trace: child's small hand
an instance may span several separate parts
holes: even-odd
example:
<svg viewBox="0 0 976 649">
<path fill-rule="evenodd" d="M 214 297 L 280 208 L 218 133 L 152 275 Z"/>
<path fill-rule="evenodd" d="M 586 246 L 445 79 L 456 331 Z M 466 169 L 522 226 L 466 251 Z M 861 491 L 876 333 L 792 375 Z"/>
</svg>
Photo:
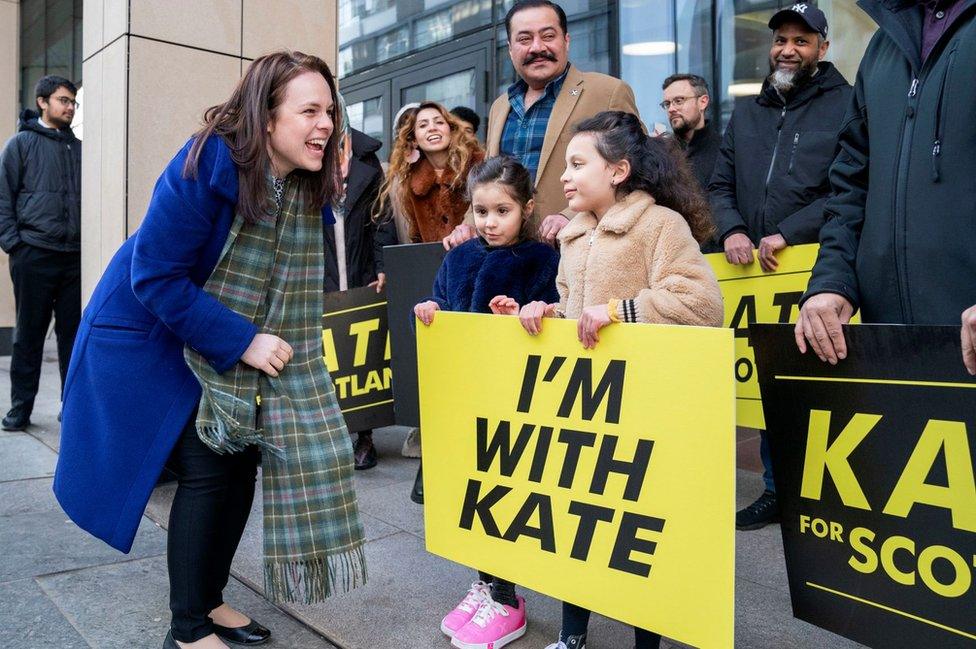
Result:
<svg viewBox="0 0 976 649">
<path fill-rule="evenodd" d="M 520 305 L 514 299 L 503 295 L 500 295 L 493 298 L 489 303 L 489 307 L 493 314 L 504 315 L 519 315 Z"/>
<path fill-rule="evenodd" d="M 547 317 L 554 317 L 556 305 L 547 303 L 543 301 L 534 301 L 522 307 L 519 313 L 520 322 L 525 330 L 532 335 L 537 335 L 541 333 L 542 323 L 542 318 Z"/>
<path fill-rule="evenodd" d="M 584 308 L 577 322 L 579 340 L 582 342 L 585 349 L 590 349 L 595 348 L 596 344 L 599 340 L 598 330 L 612 322 L 609 315 L 608 307 L 605 303 L 604 305 L 597 305 Z"/>
<path fill-rule="evenodd" d="M 426 301 L 416 305 L 414 308 L 414 312 L 417 317 L 424 325 L 429 326 L 433 320 L 435 311 L 440 310 L 439 305 L 433 301 Z"/>
</svg>

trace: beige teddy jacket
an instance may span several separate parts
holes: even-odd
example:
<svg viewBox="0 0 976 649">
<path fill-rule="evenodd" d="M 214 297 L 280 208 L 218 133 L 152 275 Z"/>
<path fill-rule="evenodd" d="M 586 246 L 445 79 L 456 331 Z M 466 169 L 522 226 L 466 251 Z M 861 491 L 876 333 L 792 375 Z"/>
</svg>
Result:
<svg viewBox="0 0 976 649">
<path fill-rule="evenodd" d="M 561 256 L 557 280 L 560 302 L 558 311 L 568 318 L 578 318 L 584 307 L 606 304 L 612 299 L 624 300 L 617 308 L 622 319 L 646 323 L 721 326 L 723 319 L 723 301 L 715 275 L 702 255 L 685 219 L 675 211 L 656 204 L 650 194 L 636 190 L 611 208 L 599 222 L 591 212 L 581 212 L 560 232 Z"/>
</svg>

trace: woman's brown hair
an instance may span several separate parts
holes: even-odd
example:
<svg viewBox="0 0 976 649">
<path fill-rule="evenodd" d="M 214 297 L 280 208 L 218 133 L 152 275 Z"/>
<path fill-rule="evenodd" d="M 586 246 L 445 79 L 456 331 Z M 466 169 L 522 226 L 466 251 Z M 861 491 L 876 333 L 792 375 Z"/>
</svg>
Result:
<svg viewBox="0 0 976 649">
<path fill-rule="evenodd" d="M 203 127 L 196 133 L 183 170 L 184 177 L 195 179 L 203 146 L 208 138 L 215 135 L 223 138 L 231 151 L 231 157 L 238 169 L 239 188 L 237 209 L 246 221 L 252 223 L 266 218 L 271 207 L 266 177 L 270 163 L 268 148 L 269 135 L 268 128 L 284 98 L 288 83 L 304 72 L 320 73 L 328 84 L 334 102 L 338 102 L 336 82 L 327 64 L 321 58 L 292 51 L 279 51 L 254 59 L 228 100 L 205 110 Z M 326 144 L 322 168 L 315 172 L 297 169 L 293 173 L 300 178 L 302 194 L 307 207 L 319 212 L 339 191 L 340 176 L 337 135 L 341 130 L 341 118 L 334 103 L 331 113 L 334 129 Z"/>
<path fill-rule="evenodd" d="M 638 118 L 632 114 L 620 111 L 604 111 L 577 124 L 574 129 L 576 134 L 585 133 L 594 135 L 596 151 L 608 162 L 615 163 L 625 159 L 630 163 L 631 173 L 617 189 L 624 195 L 636 190 L 645 191 L 653 197 L 656 203 L 676 211 L 685 218 L 695 239 L 700 243 L 708 239 L 714 231 L 709 206 L 683 154 L 669 138 L 651 137 L 645 134 Z"/>
<path fill-rule="evenodd" d="M 395 202 L 402 207 L 403 194 L 408 188 L 407 178 L 414 164 L 408 161 L 410 153 L 418 148 L 414 131 L 418 114 L 425 109 L 433 109 L 438 111 L 450 127 L 450 142 L 447 150 L 448 154 L 447 168 L 455 175 L 451 185 L 452 189 L 463 185 L 466 181 L 464 171 L 470 166 L 473 155 L 482 150 L 478 140 L 462 128 L 460 121 L 443 106 L 435 102 L 425 101 L 415 108 L 404 113 L 391 151 L 389 167 L 374 210 L 376 219 L 382 216 L 388 204 Z M 392 196 L 392 185 L 396 185 L 393 179 L 399 179 L 399 196 Z"/>
</svg>

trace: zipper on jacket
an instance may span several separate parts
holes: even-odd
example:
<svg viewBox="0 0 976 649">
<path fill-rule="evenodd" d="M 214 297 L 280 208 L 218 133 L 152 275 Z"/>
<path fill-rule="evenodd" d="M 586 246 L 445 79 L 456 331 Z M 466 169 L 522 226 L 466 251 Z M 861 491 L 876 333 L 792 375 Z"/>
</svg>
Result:
<svg viewBox="0 0 976 649">
<path fill-rule="evenodd" d="M 783 127 L 787 110 L 786 106 L 784 105 L 777 128 L 777 136 L 767 174 L 765 182 L 765 186 L 767 191 L 771 179 L 778 153 L 781 131 Z M 764 204 L 765 202 L 765 195 L 764 197 Z"/>
<path fill-rule="evenodd" d="M 907 96 L 907 102 L 898 150 L 893 197 L 892 237 L 895 269 L 897 281 L 895 283 L 902 315 L 902 322 L 908 323 L 912 322 L 907 296 L 907 279 L 905 269 L 906 242 L 907 237 L 906 196 L 909 164 L 911 155 L 911 143 L 913 138 L 916 112 L 915 106 L 920 84 L 919 75 L 913 73 L 912 81 Z"/>
<path fill-rule="evenodd" d="M 936 107 L 935 115 L 934 138 L 932 152 L 932 181 L 938 184 L 941 180 L 941 149 L 943 141 L 943 125 L 944 97 L 946 92 L 947 80 L 950 74 L 955 53 L 955 48 L 948 55 L 948 60 L 941 81 L 939 95 Z"/>
<path fill-rule="evenodd" d="M 798 144 L 800 137 L 800 133 L 796 132 L 794 136 L 793 141 L 790 159 L 788 170 L 788 175 L 792 175 Z"/>
</svg>

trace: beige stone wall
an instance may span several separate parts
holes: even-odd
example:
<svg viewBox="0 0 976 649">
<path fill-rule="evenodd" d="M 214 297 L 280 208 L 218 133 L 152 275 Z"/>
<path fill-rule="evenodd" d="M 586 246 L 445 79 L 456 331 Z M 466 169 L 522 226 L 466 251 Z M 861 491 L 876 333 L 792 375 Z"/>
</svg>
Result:
<svg viewBox="0 0 976 649">
<path fill-rule="evenodd" d="M 337 54 L 337 0 L 180 0 L 84 0 L 85 149 L 83 167 L 82 243 L 83 269 L 83 296 L 86 301 L 115 250 L 141 224 L 155 181 L 167 162 L 199 125 L 205 109 L 227 97 L 248 62 L 263 53 L 281 48 L 292 48 L 321 56 L 334 67 Z"/>
<path fill-rule="evenodd" d="M 0 0 L 0 147 L 15 133 L 19 101 L 19 0 Z M 8 259 L 6 254 L 0 251 L 0 328 L 14 326 L 15 310 L 11 283 L 8 268 Z"/>
</svg>

